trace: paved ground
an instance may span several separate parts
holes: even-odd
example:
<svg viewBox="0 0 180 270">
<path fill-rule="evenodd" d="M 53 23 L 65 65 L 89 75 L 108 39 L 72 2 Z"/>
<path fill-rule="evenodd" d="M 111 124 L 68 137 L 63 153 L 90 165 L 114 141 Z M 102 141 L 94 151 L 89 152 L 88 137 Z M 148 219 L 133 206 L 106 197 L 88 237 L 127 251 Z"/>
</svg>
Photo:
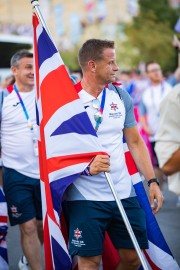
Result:
<svg viewBox="0 0 180 270">
<path fill-rule="evenodd" d="M 163 209 L 156 215 L 158 222 L 166 240 L 171 250 L 179 265 L 180 265 L 180 208 L 176 208 L 176 196 L 172 193 L 167 190 L 167 186 L 165 186 L 165 193 L 164 191 L 165 200 Z M 22 253 L 20 246 L 19 235 L 19 231 L 17 227 L 10 227 L 7 239 L 8 243 L 9 258 L 10 270 L 18 270 L 17 265 L 20 257 Z M 170 269 L 168 270 L 172 270 L 174 269 Z"/>
</svg>

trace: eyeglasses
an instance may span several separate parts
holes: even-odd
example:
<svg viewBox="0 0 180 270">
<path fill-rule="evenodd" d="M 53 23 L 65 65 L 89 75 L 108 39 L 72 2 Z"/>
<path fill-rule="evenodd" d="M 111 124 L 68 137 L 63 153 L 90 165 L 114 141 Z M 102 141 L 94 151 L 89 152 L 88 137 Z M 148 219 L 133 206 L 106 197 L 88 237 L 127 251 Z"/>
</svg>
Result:
<svg viewBox="0 0 180 270">
<path fill-rule="evenodd" d="M 158 68 L 150 70 L 146 71 L 149 73 L 153 73 L 156 72 L 161 71 L 161 68 Z"/>
<path fill-rule="evenodd" d="M 94 109 L 99 110 L 94 114 L 94 118 L 96 122 L 100 124 L 103 120 L 103 118 L 102 114 L 100 110 L 100 101 L 97 99 L 95 99 L 92 101 L 92 105 Z"/>
</svg>

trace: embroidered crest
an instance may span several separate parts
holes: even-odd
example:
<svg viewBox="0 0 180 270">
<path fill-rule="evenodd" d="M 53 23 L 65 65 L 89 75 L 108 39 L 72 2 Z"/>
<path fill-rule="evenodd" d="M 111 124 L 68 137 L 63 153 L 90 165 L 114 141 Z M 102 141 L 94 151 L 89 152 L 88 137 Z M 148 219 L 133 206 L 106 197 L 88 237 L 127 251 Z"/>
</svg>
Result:
<svg viewBox="0 0 180 270">
<path fill-rule="evenodd" d="M 111 106 L 111 110 L 117 111 L 116 110 L 118 109 L 117 104 L 116 104 L 112 102 L 110 105 Z"/>
<path fill-rule="evenodd" d="M 82 231 L 81 231 L 77 228 L 78 229 L 74 230 L 74 237 L 78 240 L 80 238 L 82 238 L 82 234 L 81 236 Z"/>
<path fill-rule="evenodd" d="M 17 207 L 16 207 L 13 205 L 12 204 L 11 211 L 13 213 L 17 213 L 18 211 L 17 212 Z"/>
</svg>

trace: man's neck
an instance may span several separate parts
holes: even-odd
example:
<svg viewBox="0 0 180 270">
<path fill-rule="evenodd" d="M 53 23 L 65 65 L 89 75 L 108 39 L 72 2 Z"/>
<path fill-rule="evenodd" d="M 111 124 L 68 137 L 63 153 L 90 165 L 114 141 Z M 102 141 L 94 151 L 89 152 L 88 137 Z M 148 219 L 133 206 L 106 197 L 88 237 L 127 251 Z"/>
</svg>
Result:
<svg viewBox="0 0 180 270">
<path fill-rule="evenodd" d="M 151 85 L 154 86 L 162 85 L 160 84 L 163 82 L 160 81 L 151 81 Z"/>
<path fill-rule="evenodd" d="M 97 98 L 97 97 L 103 90 L 105 86 L 105 85 L 98 84 L 97 82 L 92 80 L 85 77 L 84 76 L 81 82 L 82 88 L 88 93 L 93 96 Z"/>
<path fill-rule="evenodd" d="M 24 85 L 20 83 L 16 82 L 15 83 L 17 88 L 19 92 L 28 92 L 32 91 L 34 87 L 31 85 Z"/>
</svg>

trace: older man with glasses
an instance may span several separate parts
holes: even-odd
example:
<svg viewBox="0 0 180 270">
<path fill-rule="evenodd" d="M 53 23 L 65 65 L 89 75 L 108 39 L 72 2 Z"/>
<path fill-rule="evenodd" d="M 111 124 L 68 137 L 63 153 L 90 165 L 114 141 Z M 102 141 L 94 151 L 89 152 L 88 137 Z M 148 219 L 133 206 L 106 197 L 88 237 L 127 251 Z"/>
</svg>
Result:
<svg viewBox="0 0 180 270">
<path fill-rule="evenodd" d="M 159 166 L 156 154 L 154 150 L 155 144 L 155 135 L 158 128 L 159 118 L 159 110 L 160 104 L 164 97 L 170 92 L 172 88 L 168 83 L 164 81 L 163 76 L 160 65 L 158 63 L 151 61 L 153 62 L 148 62 L 146 65 L 146 73 L 149 80 L 149 83 L 142 96 L 142 100 L 141 100 L 139 112 L 140 116 L 140 124 L 141 122 L 143 128 L 147 134 L 148 135 L 152 150 L 153 158 L 153 165 L 156 177 L 158 178 L 160 182 L 160 187 L 162 191 L 163 185 L 163 174 L 161 170 L 160 171 Z"/>
</svg>

